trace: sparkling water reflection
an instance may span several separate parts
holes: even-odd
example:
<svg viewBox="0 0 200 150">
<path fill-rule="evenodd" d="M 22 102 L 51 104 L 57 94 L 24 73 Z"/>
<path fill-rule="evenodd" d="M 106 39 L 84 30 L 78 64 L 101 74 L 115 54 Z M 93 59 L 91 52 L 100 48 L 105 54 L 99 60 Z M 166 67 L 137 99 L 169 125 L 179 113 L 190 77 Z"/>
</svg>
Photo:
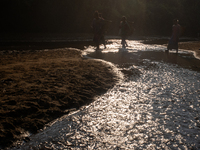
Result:
<svg viewBox="0 0 200 150">
<path fill-rule="evenodd" d="M 45 130 L 45 131 L 31 137 L 31 141 L 22 148 L 35 148 L 64 149 L 152 149 L 200 149 L 200 108 L 199 104 L 200 100 L 200 72 L 180 67 L 180 65 L 174 65 L 170 60 L 170 63 L 162 59 L 160 55 L 164 54 L 164 48 L 156 46 L 145 46 L 136 42 L 132 47 L 122 51 L 123 55 L 120 53 L 119 40 L 108 46 L 109 48 L 100 52 L 94 52 L 92 46 L 85 50 L 91 53 L 90 56 L 105 59 L 117 64 L 120 69 L 128 69 L 133 74 L 129 74 L 128 79 L 122 82 L 111 89 L 105 94 L 95 99 L 97 100 L 82 110 L 56 121 L 53 125 Z M 153 50 L 154 53 L 158 53 L 160 57 L 148 54 L 148 49 Z M 180 60 L 183 55 L 191 57 L 189 54 L 184 53 L 176 55 Z M 131 45 L 131 41 L 129 41 L 128 45 Z"/>
<path fill-rule="evenodd" d="M 98 50 L 99 51 L 94 50 L 95 48 L 91 46 L 84 50 L 89 54 L 87 55 L 93 58 L 101 59 L 120 65 L 127 64 L 142 65 L 140 64 L 144 62 L 144 60 L 157 61 L 177 65 L 184 68 L 191 69 L 196 71 L 200 71 L 200 60 L 196 59 L 191 52 L 179 51 L 179 54 L 176 54 L 176 51 L 170 51 L 170 53 L 165 52 L 166 48 L 165 46 L 151 45 L 147 45 L 143 44 L 139 41 L 129 41 L 127 42 L 129 46 L 125 49 L 121 48 L 120 41 L 121 40 L 111 40 L 109 46 L 108 44 L 106 49 Z"/>
</svg>

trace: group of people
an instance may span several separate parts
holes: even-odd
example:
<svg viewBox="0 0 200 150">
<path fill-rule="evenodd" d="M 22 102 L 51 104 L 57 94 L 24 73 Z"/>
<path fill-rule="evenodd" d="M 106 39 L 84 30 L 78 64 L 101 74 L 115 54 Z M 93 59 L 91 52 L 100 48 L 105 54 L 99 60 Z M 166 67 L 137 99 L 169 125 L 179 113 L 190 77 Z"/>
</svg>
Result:
<svg viewBox="0 0 200 150">
<path fill-rule="evenodd" d="M 97 48 L 97 50 L 99 49 L 99 45 L 102 44 L 104 45 L 104 48 L 106 48 L 106 44 L 104 36 L 105 34 L 105 30 L 106 32 L 105 28 L 106 22 L 113 22 L 111 21 L 106 21 L 98 11 L 95 11 L 94 16 L 94 18 L 92 23 L 92 27 L 94 35 L 93 40 Z M 128 46 L 126 42 L 126 37 L 127 39 L 129 32 L 130 34 L 130 27 L 125 16 L 123 16 L 121 21 L 120 24 L 119 29 L 120 27 L 120 33 L 119 33 L 122 39 L 122 42 L 121 43 L 124 49 L 127 45 Z"/>
<path fill-rule="evenodd" d="M 104 45 L 104 48 L 106 48 L 106 44 L 104 36 L 105 34 L 105 20 L 97 10 L 94 14 L 94 18 L 92 24 L 93 31 L 94 35 L 93 40 L 94 41 L 98 51 L 99 48 L 99 45 L 102 44 Z M 174 19 L 173 22 L 172 31 L 172 35 L 168 43 L 167 50 L 166 49 L 167 53 L 169 50 L 176 49 L 177 54 L 178 52 L 178 45 L 179 37 L 181 33 L 181 28 L 177 19 Z M 128 22 L 127 23 L 127 18 L 124 16 L 123 16 L 120 23 L 119 28 L 119 34 L 121 37 L 121 43 L 123 48 L 126 48 L 128 45 L 126 41 L 126 40 L 130 34 L 131 33 L 131 29 Z M 110 20 L 109 22 L 111 22 Z"/>
</svg>

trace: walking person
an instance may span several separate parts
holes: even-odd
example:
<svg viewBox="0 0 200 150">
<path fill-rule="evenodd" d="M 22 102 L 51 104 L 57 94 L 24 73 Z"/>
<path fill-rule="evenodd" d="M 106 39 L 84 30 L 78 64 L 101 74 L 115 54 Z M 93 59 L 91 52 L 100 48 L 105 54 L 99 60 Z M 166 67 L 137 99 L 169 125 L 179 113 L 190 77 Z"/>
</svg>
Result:
<svg viewBox="0 0 200 150">
<path fill-rule="evenodd" d="M 101 13 L 99 13 L 99 16 L 101 24 L 101 31 L 100 35 L 101 33 L 100 38 L 100 42 L 102 42 L 104 46 L 104 49 L 106 49 L 106 45 L 105 36 L 105 31 L 106 33 L 105 28 L 105 19 L 103 18 Z"/>
<path fill-rule="evenodd" d="M 94 16 L 94 18 L 92 24 L 93 31 L 94 35 L 93 40 L 95 43 L 97 50 L 99 49 L 100 41 L 102 37 L 103 21 L 99 16 L 99 15 L 98 11 L 95 11 Z"/>
<path fill-rule="evenodd" d="M 178 53 L 178 43 L 181 30 L 181 28 L 179 24 L 179 21 L 176 19 L 174 19 L 173 22 L 172 31 L 172 35 L 168 43 L 167 49 L 167 53 L 169 50 L 176 49 L 176 53 Z"/>
<path fill-rule="evenodd" d="M 125 16 L 123 16 L 121 21 L 120 24 L 120 28 L 119 26 L 120 30 L 121 42 L 123 48 L 127 48 L 125 47 L 128 46 L 126 40 L 130 31 L 130 27 Z"/>
</svg>

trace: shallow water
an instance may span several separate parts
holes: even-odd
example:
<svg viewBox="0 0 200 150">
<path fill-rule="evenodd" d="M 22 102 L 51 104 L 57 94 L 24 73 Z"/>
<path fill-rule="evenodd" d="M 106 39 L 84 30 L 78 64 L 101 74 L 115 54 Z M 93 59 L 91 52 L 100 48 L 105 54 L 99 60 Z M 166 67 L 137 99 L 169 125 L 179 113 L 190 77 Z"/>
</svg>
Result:
<svg viewBox="0 0 200 150">
<path fill-rule="evenodd" d="M 169 53 L 165 52 L 166 48 L 165 46 L 151 45 L 142 44 L 140 41 L 129 41 L 127 42 L 129 46 L 125 49 L 121 48 L 120 41 L 121 40 L 110 40 L 111 44 L 107 45 L 107 48 L 105 49 L 98 50 L 94 50 L 95 48 L 91 46 L 86 49 L 86 50 L 89 54 L 87 55 L 93 58 L 102 59 L 113 63 L 119 65 L 125 65 L 130 66 L 127 64 L 134 65 L 141 65 L 142 62 L 147 60 L 152 61 L 156 61 L 165 63 L 169 63 L 181 67 L 194 70 L 196 71 L 200 71 L 200 60 L 196 59 L 191 52 L 180 51 L 180 49 L 178 54 L 177 55 L 175 51 L 170 51 Z M 103 46 L 100 47 L 103 48 Z"/>
<path fill-rule="evenodd" d="M 107 45 L 107 49 L 99 51 L 95 51 L 93 46 L 86 47 L 86 51 L 90 57 L 102 59 L 113 63 L 128 76 L 125 80 L 111 89 L 105 94 L 97 98 L 92 104 L 73 114 L 59 119 L 52 125 L 43 131 L 31 137 L 31 141 L 20 148 L 22 149 L 32 148 L 67 149 L 156 149 L 200 149 L 200 97 L 200 83 L 199 60 L 194 59 L 192 55 L 181 51 L 178 55 L 171 51 L 168 55 L 164 51 L 166 47 L 150 45 L 144 45 L 135 41 L 128 41 L 130 46 L 126 49 L 120 49 L 120 40 L 114 40 Z M 192 67 L 196 65 L 198 67 Z"/>
</svg>

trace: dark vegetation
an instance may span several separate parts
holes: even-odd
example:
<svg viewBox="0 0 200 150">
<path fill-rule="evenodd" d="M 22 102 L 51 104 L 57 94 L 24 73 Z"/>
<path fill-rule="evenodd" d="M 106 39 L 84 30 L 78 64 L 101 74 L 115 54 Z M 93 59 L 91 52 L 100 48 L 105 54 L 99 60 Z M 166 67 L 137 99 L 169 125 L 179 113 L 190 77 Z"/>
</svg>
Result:
<svg viewBox="0 0 200 150">
<path fill-rule="evenodd" d="M 134 22 L 133 26 L 135 30 L 134 35 L 164 35 L 169 36 L 171 33 L 172 20 L 177 17 L 180 21 L 180 23 L 184 28 L 184 36 L 196 36 L 200 29 L 200 18 L 199 20 L 200 12 L 200 0 L 58 0 L 1 0 L 0 9 L 0 16 L 1 20 L 0 29 L 0 33 L 73 33 L 90 33 L 92 32 L 90 27 L 94 11 L 97 10 L 102 13 L 104 18 L 113 21 L 107 25 L 107 34 L 112 35 L 118 34 L 118 29 L 119 21 L 124 14 L 130 22 Z"/>
<path fill-rule="evenodd" d="M 7 147 L 17 140 L 23 140 L 27 142 L 30 138 L 21 136 L 27 131 L 31 133 L 36 133 L 48 123 L 57 118 L 90 103 L 94 100 L 94 97 L 104 93 L 116 83 L 118 79 L 114 74 L 111 67 L 99 61 L 89 60 L 81 58 L 81 51 L 66 49 L 55 50 L 56 49 L 47 51 L 41 50 L 42 51 L 34 50 L 4 51 L 0 56 L 0 107 L 0 149 Z"/>
</svg>

